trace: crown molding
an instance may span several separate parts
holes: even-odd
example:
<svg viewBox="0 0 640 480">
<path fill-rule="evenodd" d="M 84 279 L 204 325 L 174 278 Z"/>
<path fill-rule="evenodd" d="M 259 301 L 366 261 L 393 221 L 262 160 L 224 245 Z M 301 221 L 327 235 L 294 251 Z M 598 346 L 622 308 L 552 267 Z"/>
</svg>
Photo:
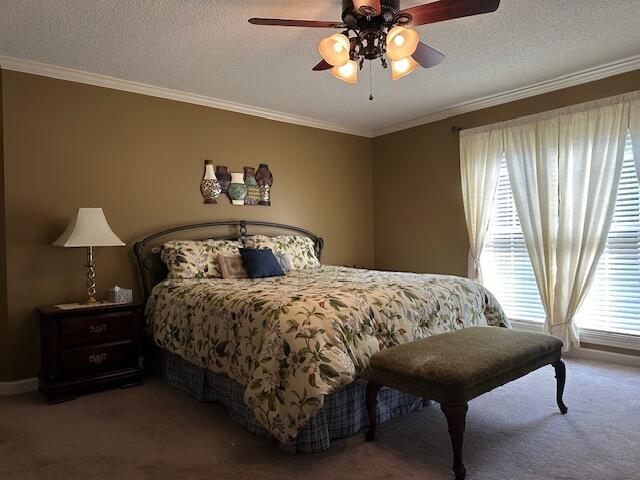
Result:
<svg viewBox="0 0 640 480">
<path fill-rule="evenodd" d="M 429 113 L 426 115 L 409 121 L 396 124 L 373 131 L 373 138 L 444 119 L 454 116 L 546 93 L 606 78 L 612 76 L 640 69 L 640 55 L 639 55 L 581 71 L 524 87 L 497 94 L 484 97 L 470 101 L 457 104 L 442 110 Z"/>
<path fill-rule="evenodd" d="M 31 74 L 134 93 L 219 109 L 260 117 L 270 120 L 325 130 L 371 138 L 372 132 L 351 127 L 288 113 L 248 105 L 193 93 L 145 84 L 89 72 L 16 58 L 0 56 L 0 65 L 2 69 Z"/>
<path fill-rule="evenodd" d="M 640 69 L 640 55 L 624 59 L 531 85 L 457 104 L 442 110 L 436 111 L 412 120 L 369 131 L 274 110 L 265 109 L 244 104 L 172 89 L 150 85 L 74 69 L 20 59 L 0 56 L 0 67 L 4 69 L 124 91 L 235 112 L 259 117 L 275 121 L 370 138 L 381 136 L 466 113 L 594 81 Z"/>
</svg>

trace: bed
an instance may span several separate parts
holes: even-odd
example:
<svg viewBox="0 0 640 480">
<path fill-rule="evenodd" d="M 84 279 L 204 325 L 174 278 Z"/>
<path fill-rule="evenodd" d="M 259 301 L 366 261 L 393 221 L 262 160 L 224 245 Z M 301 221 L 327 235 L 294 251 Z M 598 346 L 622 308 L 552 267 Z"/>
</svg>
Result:
<svg viewBox="0 0 640 480">
<path fill-rule="evenodd" d="M 196 231 L 218 228 L 228 229 L 225 235 L 200 234 L 200 238 L 241 239 L 251 238 L 255 231 L 282 231 L 311 238 L 317 259 L 321 257 L 323 242 L 320 237 L 297 227 L 261 222 L 232 221 L 184 226 L 159 232 L 136 243 L 135 247 L 147 299 L 145 311 L 149 335 L 156 349 L 156 364 L 165 381 L 204 401 L 218 401 L 226 406 L 234 418 L 256 433 L 273 436 L 285 451 L 313 452 L 328 448 L 331 439 L 353 434 L 367 425 L 363 398 L 369 356 L 381 349 L 427 336 L 475 325 L 509 326 L 500 306 L 490 292 L 468 279 L 453 276 L 374 271 L 326 265 L 291 271 L 286 276 L 260 279 L 166 279 L 166 270 L 159 258 L 159 245 L 168 238 L 186 234 L 194 239 Z M 389 389 L 380 396 L 380 421 L 423 407 L 422 400 Z"/>
</svg>

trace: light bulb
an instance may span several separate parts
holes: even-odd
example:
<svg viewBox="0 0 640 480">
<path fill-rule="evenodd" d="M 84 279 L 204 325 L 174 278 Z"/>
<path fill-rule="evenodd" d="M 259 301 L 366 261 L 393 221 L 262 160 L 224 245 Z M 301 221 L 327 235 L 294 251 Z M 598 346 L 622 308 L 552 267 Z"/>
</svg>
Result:
<svg viewBox="0 0 640 480">
<path fill-rule="evenodd" d="M 391 64 L 392 74 L 392 79 L 397 80 L 402 77 L 410 73 L 416 69 L 420 65 L 411 57 L 407 57 L 400 60 L 392 60 Z"/>
<path fill-rule="evenodd" d="M 420 41 L 418 33 L 414 30 L 400 26 L 395 26 L 387 33 L 387 54 L 390 59 L 398 61 L 410 56 L 416 51 L 419 41 Z"/>
<path fill-rule="evenodd" d="M 348 37 L 342 34 L 335 34 L 321 40 L 319 46 L 320 54 L 326 62 L 333 66 L 344 66 L 349 60 L 350 41 L 349 41 Z"/>
<path fill-rule="evenodd" d="M 397 35 L 393 38 L 393 40 L 394 44 L 399 47 L 401 47 L 405 42 L 405 37 L 401 34 Z"/>
<path fill-rule="evenodd" d="M 357 62 L 353 60 L 349 60 L 345 65 L 341 66 L 334 66 L 331 70 L 333 76 L 348 83 L 355 84 L 358 82 L 358 66 Z"/>
</svg>

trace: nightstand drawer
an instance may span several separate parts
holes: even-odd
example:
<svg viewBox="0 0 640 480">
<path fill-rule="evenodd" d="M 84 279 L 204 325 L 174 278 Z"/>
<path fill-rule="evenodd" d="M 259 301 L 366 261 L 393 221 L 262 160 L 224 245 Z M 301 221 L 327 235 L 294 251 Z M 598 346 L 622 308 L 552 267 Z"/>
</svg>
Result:
<svg viewBox="0 0 640 480">
<path fill-rule="evenodd" d="M 63 378 L 87 376 L 103 372 L 136 367 L 137 361 L 133 342 L 129 341 L 125 341 L 60 351 L 60 368 Z"/>
<path fill-rule="evenodd" d="M 117 312 L 95 316 L 90 315 L 65 318 L 60 320 L 60 337 L 62 346 L 66 346 L 77 345 L 85 343 L 100 343 L 113 340 L 130 338 L 132 334 L 132 329 L 131 312 L 123 311 L 125 312 Z"/>
</svg>

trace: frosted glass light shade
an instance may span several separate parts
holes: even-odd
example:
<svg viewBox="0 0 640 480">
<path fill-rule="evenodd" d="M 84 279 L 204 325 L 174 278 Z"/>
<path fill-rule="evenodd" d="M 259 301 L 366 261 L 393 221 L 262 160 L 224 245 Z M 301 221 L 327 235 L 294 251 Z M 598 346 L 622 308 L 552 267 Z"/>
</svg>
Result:
<svg viewBox="0 0 640 480">
<path fill-rule="evenodd" d="M 348 83 L 354 84 L 358 84 L 358 62 L 351 60 L 344 64 L 346 65 L 333 67 L 331 70 L 333 76 Z"/>
<path fill-rule="evenodd" d="M 418 33 L 414 30 L 400 26 L 395 26 L 388 32 L 386 41 L 387 43 L 387 54 L 390 59 L 398 61 L 410 56 L 416 51 L 419 41 L 420 41 Z"/>
<path fill-rule="evenodd" d="M 326 62 L 333 66 L 343 66 L 349 61 L 350 47 L 350 41 L 344 34 L 335 34 L 320 41 L 319 48 L 320 54 Z"/>
<path fill-rule="evenodd" d="M 125 243 L 120 240 L 111 229 L 101 208 L 79 208 L 63 233 L 53 244 L 54 246 L 65 247 L 94 247 L 117 246 L 125 246 Z"/>
<path fill-rule="evenodd" d="M 409 56 L 403 59 L 397 61 L 393 59 L 391 63 L 392 75 L 392 79 L 397 80 L 402 77 L 414 71 L 419 65 L 413 58 Z"/>
</svg>

